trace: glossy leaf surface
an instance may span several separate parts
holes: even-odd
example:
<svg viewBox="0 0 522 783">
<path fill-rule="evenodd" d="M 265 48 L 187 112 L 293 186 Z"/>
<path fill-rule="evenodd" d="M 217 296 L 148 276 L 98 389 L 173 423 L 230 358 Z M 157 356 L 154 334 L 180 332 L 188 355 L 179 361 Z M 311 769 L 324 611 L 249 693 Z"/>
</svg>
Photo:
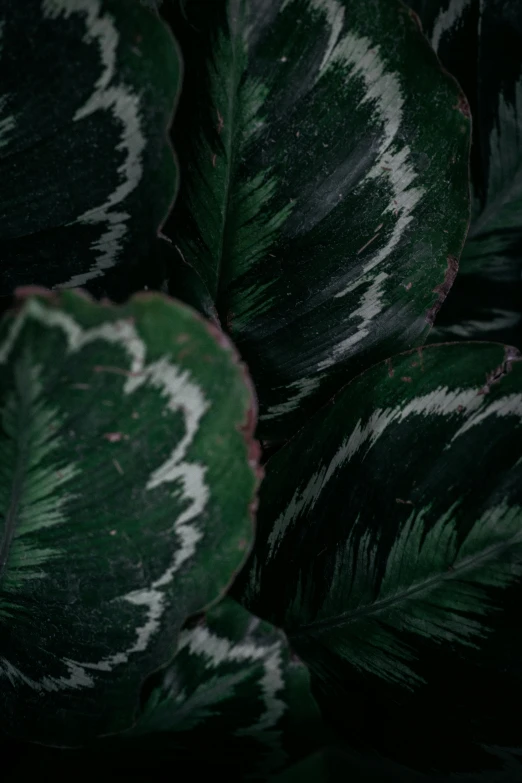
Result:
<svg viewBox="0 0 522 783">
<path fill-rule="evenodd" d="M 132 724 L 143 679 L 171 658 L 179 630 L 186 618 L 222 595 L 242 562 L 252 539 L 252 503 L 258 479 L 257 444 L 251 440 L 256 412 L 244 368 L 224 337 L 190 310 L 159 295 L 139 295 L 124 306 L 99 305 L 73 292 L 55 296 L 23 296 L 19 311 L 5 316 L 0 333 L 0 397 L 2 414 L 0 440 L 0 694 L 2 730 L 23 738 L 61 745 L 84 744 L 94 736 L 126 729 Z"/>
<path fill-rule="evenodd" d="M 437 321 L 437 326 L 430 339 L 498 339 L 522 347 L 522 114 L 522 17 L 518 0 L 412 0 L 408 3 L 419 14 L 428 37 L 446 67 L 457 77 L 469 100 L 473 117 L 473 141 L 471 159 L 471 172 L 474 198 L 473 217 L 468 238 L 462 255 L 459 274 L 451 294 Z"/>
<path fill-rule="evenodd" d="M 226 780 L 265 780 L 267 773 L 288 764 L 292 758 L 303 756 L 320 742 L 322 726 L 317 708 L 309 690 L 308 672 L 302 663 L 292 657 L 284 634 L 251 614 L 231 599 L 226 599 L 198 622 L 182 631 L 176 656 L 153 689 L 135 728 L 129 733 L 150 750 L 159 744 L 166 755 L 170 748 L 170 758 L 174 764 L 177 755 L 198 757 L 200 747 L 212 748 L 213 764 L 226 770 Z"/>
<path fill-rule="evenodd" d="M 249 609 L 284 628 L 294 649 L 311 668 L 324 706 L 344 727 L 349 742 L 366 741 L 410 764 L 440 770 L 458 763 L 463 771 L 495 765 L 500 761 L 479 745 L 518 746 L 520 722 L 511 714 L 522 685 L 520 662 L 522 631 L 517 610 L 522 592 L 522 366 L 510 351 L 494 343 L 436 346 L 399 356 L 368 371 L 347 386 L 268 462 L 261 494 L 256 545 L 250 563 L 235 590 Z M 455 761 L 453 735 L 458 730 L 460 759 Z M 350 698 L 352 711 L 342 708 Z"/>
<path fill-rule="evenodd" d="M 453 80 L 444 74 L 407 10 L 395 0 L 261 0 L 192 0 L 179 11 L 179 3 L 162 4 L 163 12 L 179 40 L 186 65 L 184 89 L 174 125 L 174 141 L 182 169 L 182 184 L 174 211 L 165 228 L 179 254 L 179 267 L 172 273 L 171 292 L 183 291 L 187 263 L 198 272 L 214 301 L 223 327 L 230 333 L 251 369 L 260 401 L 260 435 L 269 441 L 285 439 L 349 376 L 398 350 L 422 342 L 454 278 L 468 219 L 467 167 L 469 123 L 461 93 Z"/>
<path fill-rule="evenodd" d="M 30 284 L 65 287 L 86 286 L 95 294 L 119 294 L 122 282 L 113 278 L 120 263 L 132 270 L 138 261 L 147 256 L 174 197 L 177 175 L 167 134 L 180 82 L 180 58 L 171 35 L 156 14 L 139 2 L 121 0 L 0 0 L 0 67 L 3 75 L 0 91 L 0 164 L 2 171 L 0 190 L 0 294 L 10 294 L 16 286 Z"/>
</svg>

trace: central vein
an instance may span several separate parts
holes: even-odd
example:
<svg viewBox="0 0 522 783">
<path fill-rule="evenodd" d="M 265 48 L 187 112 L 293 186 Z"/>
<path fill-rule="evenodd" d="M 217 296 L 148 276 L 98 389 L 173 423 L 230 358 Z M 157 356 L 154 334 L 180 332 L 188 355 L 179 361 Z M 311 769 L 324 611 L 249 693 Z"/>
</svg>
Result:
<svg viewBox="0 0 522 783">
<path fill-rule="evenodd" d="M 30 382 L 29 363 L 29 358 L 25 352 L 14 371 L 15 389 L 13 397 L 13 409 L 16 405 L 16 412 L 11 421 L 6 421 L 8 412 L 4 411 L 4 432 L 6 437 L 14 441 L 16 454 L 9 504 L 4 520 L 3 533 L 0 545 L 0 580 L 4 572 L 9 558 L 10 550 L 16 528 L 25 480 L 30 459 L 30 425 L 33 396 Z"/>
<path fill-rule="evenodd" d="M 216 295 L 217 307 L 221 322 L 225 326 L 224 320 L 226 316 L 223 310 L 227 308 L 224 302 L 226 291 L 232 275 L 226 266 L 225 260 L 229 217 L 231 205 L 231 194 L 233 186 L 234 164 L 239 151 L 235 146 L 234 142 L 239 136 L 236 131 L 236 126 L 238 119 L 239 86 L 244 70 L 246 56 L 244 43 L 242 34 L 244 18 L 243 0 L 231 0 L 229 7 L 228 22 L 230 38 L 230 48 L 231 58 L 230 67 L 231 73 L 224 76 L 228 87 L 227 94 L 226 109 L 221 113 L 220 107 L 216 107 L 216 117 L 218 132 L 222 137 L 225 156 L 225 170 L 224 177 L 222 222 L 219 245 L 217 251 L 216 286 Z"/>
</svg>

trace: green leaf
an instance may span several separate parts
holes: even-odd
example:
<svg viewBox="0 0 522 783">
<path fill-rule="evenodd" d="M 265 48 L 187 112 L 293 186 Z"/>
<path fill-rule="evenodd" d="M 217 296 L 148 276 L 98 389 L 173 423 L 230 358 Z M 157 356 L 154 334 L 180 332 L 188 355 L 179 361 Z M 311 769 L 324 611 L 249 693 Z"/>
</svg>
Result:
<svg viewBox="0 0 522 783">
<path fill-rule="evenodd" d="M 522 22 L 519 3 L 515 0 L 410 0 L 409 4 L 419 13 L 427 34 L 443 63 L 457 78 L 468 96 L 473 116 L 473 141 L 471 157 L 471 169 L 474 200 L 473 219 L 461 260 L 459 276 L 432 335 L 432 341 L 456 337 L 466 339 L 501 339 L 522 347 L 522 223 L 520 219 L 522 204 Z"/>
<path fill-rule="evenodd" d="M 176 298 L 197 310 L 218 327 L 220 327 L 219 318 L 212 296 L 199 273 L 179 256 L 179 250 L 163 235 L 156 244 L 156 259 L 160 258 L 158 266 L 164 271 L 165 286 L 167 291 L 173 287 L 176 291 Z M 172 287 L 172 279 L 174 275 L 175 282 Z"/>
<path fill-rule="evenodd" d="M 419 764 L 443 766 L 451 749 L 451 733 L 458 730 L 460 744 L 518 745 L 521 723 L 507 708 L 522 690 L 522 629 L 518 619 L 522 585 L 522 370 L 514 351 L 492 343 L 434 346 L 396 357 L 360 375 L 268 462 L 260 499 L 256 545 L 250 561 L 234 590 L 251 611 L 284 628 L 296 653 L 308 664 L 333 716 L 379 747 L 415 756 Z M 350 698 L 350 715 L 341 707 Z M 478 762 L 471 751 L 466 763 Z"/>
<path fill-rule="evenodd" d="M 291 758 L 302 756 L 320 742 L 322 726 L 314 700 L 309 691 L 309 678 L 306 667 L 291 655 L 283 633 L 255 617 L 230 599 L 227 599 L 182 632 L 175 657 L 152 690 L 136 726 L 127 736 L 149 740 L 151 749 L 162 743 L 174 763 L 177 753 L 198 755 L 200 748 L 211 745 L 213 749 L 213 764 L 227 767 L 227 779 L 264 779 L 267 773 L 288 763 Z"/>
<path fill-rule="evenodd" d="M 192 311 L 159 295 L 138 295 L 122 307 L 96 304 L 77 293 L 31 296 L 32 289 L 21 292 L 20 308 L 3 319 L 0 336 L 0 396 L 2 416 L 0 434 L 0 679 L 1 729 L 25 739 L 63 745 L 86 743 L 92 737 L 129 728 L 132 723 L 143 678 L 170 660 L 180 627 L 187 618 L 224 594 L 252 539 L 252 502 L 257 483 L 257 444 L 251 439 L 256 415 L 244 368 L 226 339 Z"/>
<path fill-rule="evenodd" d="M 2 0 L 0 7 L 0 59 L 3 77 L 0 93 L 0 156 L 3 173 L 0 188 L 0 249 L 2 257 L 0 292 L 9 294 L 16 286 L 36 283 L 54 288 L 87 285 L 94 294 L 120 294 L 125 278 L 117 279 L 116 265 L 125 264 L 128 274 L 149 252 L 174 198 L 177 175 L 167 133 L 180 82 L 180 58 L 171 35 L 155 13 L 133 0 Z"/>
<path fill-rule="evenodd" d="M 177 3 L 163 4 L 163 12 L 179 40 L 186 65 L 184 88 L 174 126 L 174 143 L 180 159 L 181 187 L 176 206 L 164 229 L 180 256 L 169 289 L 177 297 L 188 263 L 198 272 L 216 304 L 222 327 L 232 335 L 252 371 L 260 402 L 260 436 L 269 441 L 280 441 L 293 432 L 347 378 L 376 361 L 425 339 L 436 310 L 451 286 L 467 226 L 469 125 L 458 86 L 442 70 L 404 6 L 394 0 L 220 0 L 190 0 L 181 14 Z"/>
</svg>

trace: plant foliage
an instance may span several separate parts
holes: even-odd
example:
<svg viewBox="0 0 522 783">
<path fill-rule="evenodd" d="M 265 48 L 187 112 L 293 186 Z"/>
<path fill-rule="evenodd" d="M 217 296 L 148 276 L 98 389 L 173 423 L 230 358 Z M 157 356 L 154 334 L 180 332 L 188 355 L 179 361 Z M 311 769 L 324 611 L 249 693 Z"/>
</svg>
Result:
<svg viewBox="0 0 522 783">
<path fill-rule="evenodd" d="M 382 781 L 386 783 L 516 783 L 522 779 L 521 718 L 522 479 L 521 246 L 522 98 L 521 17 L 515 0 L 284 0 L 0 0 L 0 203 L 0 744 L 3 779 L 74 779 L 79 774 L 148 781 L 218 776 L 229 781 Z"/>
</svg>

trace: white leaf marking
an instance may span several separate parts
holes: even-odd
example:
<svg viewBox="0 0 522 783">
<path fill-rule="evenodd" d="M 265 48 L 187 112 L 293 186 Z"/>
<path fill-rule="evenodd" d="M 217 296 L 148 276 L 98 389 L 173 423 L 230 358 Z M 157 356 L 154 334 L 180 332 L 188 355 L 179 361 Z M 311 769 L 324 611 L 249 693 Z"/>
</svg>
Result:
<svg viewBox="0 0 522 783">
<path fill-rule="evenodd" d="M 149 365 L 145 365 L 146 347 L 130 320 L 110 322 L 85 330 L 68 314 L 57 309 L 43 306 L 37 299 L 29 299 L 17 319 L 13 320 L 4 342 L 0 347 L 0 365 L 6 363 L 26 322 L 31 319 L 47 327 L 60 329 L 66 337 L 68 353 L 74 353 L 92 342 L 103 341 L 120 346 L 130 358 L 131 370 L 124 387 L 124 394 L 132 394 L 145 383 L 159 389 L 167 399 L 167 407 L 173 411 L 181 411 L 185 418 L 185 434 L 166 461 L 151 474 L 146 489 L 152 489 L 163 483 L 175 482 L 182 499 L 188 500 L 188 506 L 172 524 L 180 545 L 166 571 L 146 589 L 132 592 L 113 600 L 124 600 L 135 605 L 147 607 L 147 616 L 143 625 L 136 629 L 136 641 L 131 647 L 95 663 L 70 662 L 84 670 L 110 671 L 117 665 L 126 663 L 131 654 L 145 650 L 151 638 L 158 630 L 165 605 L 162 588 L 170 584 L 175 574 L 186 560 L 192 556 L 203 534 L 193 521 L 204 509 L 210 492 L 204 481 L 206 467 L 195 463 L 186 462 L 185 457 L 199 426 L 200 420 L 209 407 L 201 389 L 189 379 L 189 375 L 163 358 Z M 85 684 L 93 682 L 86 674 Z"/>
<path fill-rule="evenodd" d="M 212 633 L 205 627 L 198 627 L 181 633 L 178 650 L 188 647 L 191 654 L 204 656 L 214 668 L 226 661 L 259 661 L 263 663 L 264 669 L 264 675 L 261 682 L 265 710 L 257 722 L 250 727 L 238 730 L 234 733 L 242 736 L 256 734 L 276 725 L 286 709 L 285 703 L 277 697 L 277 693 L 284 687 L 284 683 L 281 670 L 281 642 L 276 642 L 269 646 L 258 646 L 252 643 L 245 643 L 233 644 L 228 640 Z"/>
<path fill-rule="evenodd" d="M 112 16 L 107 13 L 102 14 L 100 0 L 43 0 L 43 12 L 49 18 L 58 18 L 61 14 L 67 18 L 74 13 L 83 14 L 86 26 L 85 43 L 98 43 L 102 68 L 101 74 L 95 85 L 94 91 L 85 104 L 75 112 L 74 121 L 79 122 L 97 111 L 109 111 L 123 128 L 116 150 L 125 152 L 125 159 L 116 171 L 122 179 L 103 204 L 88 210 L 76 219 L 76 223 L 91 224 L 105 224 L 106 228 L 101 237 L 93 243 L 92 249 L 97 251 L 96 262 L 89 271 L 74 276 L 68 281 L 56 287 L 67 288 L 79 286 L 100 275 L 107 269 L 115 265 L 123 245 L 122 241 L 127 232 L 127 225 L 130 215 L 123 211 L 113 211 L 113 207 L 121 203 L 138 185 L 143 175 L 142 156 L 146 143 L 142 130 L 140 116 L 140 98 L 122 83 L 113 84 L 116 74 L 116 58 L 119 35 Z"/>
<path fill-rule="evenodd" d="M 467 7 L 471 5 L 471 0 L 450 0 L 449 7 L 445 10 L 441 10 L 435 22 L 431 38 L 431 43 L 436 52 L 438 50 L 442 36 L 460 23 L 463 14 Z"/>
<path fill-rule="evenodd" d="M 319 69 L 321 73 L 329 63 L 332 53 L 342 31 L 344 22 L 344 7 L 336 0 L 308 0 L 311 7 L 315 10 L 325 15 L 327 23 L 331 30 L 329 40 Z M 295 0 L 284 0 L 281 11 L 294 1 Z"/>
<path fill-rule="evenodd" d="M 329 68 L 338 62 L 348 67 L 350 74 L 363 80 L 366 92 L 360 104 L 371 102 L 374 105 L 383 129 L 383 136 L 376 161 L 362 182 L 384 178 L 388 180 L 392 191 L 390 202 L 382 214 L 393 214 L 396 218 L 390 235 L 385 245 L 376 251 L 364 266 L 361 274 L 365 274 L 373 269 L 388 257 L 400 240 L 405 230 L 412 220 L 412 212 L 425 194 L 425 189 L 410 187 L 418 175 L 409 161 L 411 153 L 409 145 L 403 145 L 397 138 L 402 121 L 402 113 L 404 102 L 398 73 L 385 72 L 385 65 L 379 54 L 380 48 L 365 37 L 358 37 L 349 32 L 337 46 L 330 60 Z M 353 283 L 335 296 L 341 297 L 353 290 Z"/>
<path fill-rule="evenodd" d="M 522 420 L 522 396 L 519 394 L 511 394 L 495 400 L 485 406 L 471 416 L 455 434 L 452 439 L 452 441 L 483 421 L 490 416 L 494 415 L 502 417 L 507 416 L 516 416 Z"/>
<path fill-rule="evenodd" d="M 365 443 L 370 449 L 392 423 L 400 423 L 410 415 L 437 415 L 444 416 L 463 409 L 471 413 L 483 404 L 483 397 L 479 396 L 476 389 L 456 390 L 441 387 L 423 396 L 412 399 L 403 407 L 380 409 L 375 410 L 366 422 L 358 421 L 349 437 L 344 440 L 339 449 L 330 461 L 313 474 L 303 489 L 297 489 L 285 510 L 276 520 L 268 540 L 269 549 L 268 559 L 273 558 L 279 547 L 282 539 L 289 526 L 295 523 L 300 515 L 311 510 L 314 506 L 325 487 L 335 474 L 337 470 L 353 457 Z"/>
<path fill-rule="evenodd" d="M 264 421 L 272 419 L 290 412 L 298 408 L 302 400 L 310 396 L 320 384 L 321 378 L 317 376 L 313 378 L 305 378 L 293 382 L 284 388 L 287 393 L 295 389 L 295 393 L 284 402 L 269 407 L 267 411 L 262 417 Z"/>
<path fill-rule="evenodd" d="M 329 357 L 321 362 L 318 366 L 319 371 L 326 369 L 349 351 L 363 339 L 370 334 L 370 327 L 373 320 L 382 310 L 382 298 L 384 294 L 383 283 L 390 276 L 386 273 L 382 272 L 372 279 L 369 275 L 360 278 L 347 288 L 344 293 L 355 290 L 360 286 L 370 282 L 370 286 L 361 298 L 359 307 L 350 314 L 350 318 L 357 317 L 361 319 L 356 332 L 333 347 Z"/>
<path fill-rule="evenodd" d="M 435 334 L 440 335 L 452 335 L 462 337 L 470 337 L 476 335 L 478 331 L 489 332 L 497 330 L 511 328 L 518 324 L 522 319 L 522 313 L 515 311 L 510 311 L 498 308 L 492 308 L 484 313 L 483 320 L 469 320 L 443 327 L 436 327 Z"/>
<path fill-rule="evenodd" d="M 15 119 L 13 115 L 2 117 L 3 111 L 8 98 L 8 95 L 0 95 L 0 149 L 9 142 L 9 134 L 15 126 Z M 3 50 L 3 35 L 5 23 L 6 22 L 0 21 L 0 57 Z"/>
<path fill-rule="evenodd" d="M 319 373 L 338 363 L 371 333 L 371 325 L 383 309 L 384 282 L 390 275 L 383 271 L 373 277 L 370 273 L 390 255 L 413 219 L 412 212 L 426 192 L 422 187 L 411 187 L 418 174 L 410 163 L 411 150 L 398 139 L 404 102 L 398 73 L 386 72 L 384 61 L 379 54 L 380 48 L 365 37 L 359 37 L 350 32 L 339 41 L 344 19 L 341 6 L 334 0 L 310 0 L 315 9 L 324 13 L 331 30 L 330 43 L 322 63 L 319 78 L 338 63 L 348 70 L 347 79 L 358 78 L 364 82 L 365 92 L 361 104 L 371 102 L 383 127 L 383 135 L 375 163 L 362 181 L 360 187 L 382 178 L 387 180 L 391 189 L 391 198 L 382 215 L 394 215 L 393 227 L 384 245 L 372 254 L 361 270 L 360 277 L 336 294 L 334 298 L 343 297 L 364 285 L 369 286 L 361 298 L 360 306 L 350 313 L 348 320 L 361 319 L 353 334 L 333 346 L 329 356 L 320 363 L 317 368 Z M 320 376 L 302 379 L 293 383 L 298 393 L 285 402 L 271 407 L 262 418 L 266 420 L 291 411 L 317 388 L 320 382 Z"/>
<path fill-rule="evenodd" d="M 504 94 L 500 93 L 496 121 L 490 135 L 490 149 L 489 172 L 486 206 L 475 220 L 469 233 L 469 239 L 473 239 L 481 234 L 501 229 L 505 231 L 520 229 L 520 208 L 522 198 L 522 78 L 515 85 L 513 102 L 508 101 Z M 501 251 L 513 240 L 508 234 L 506 238 L 493 237 L 499 244 L 494 245 L 495 252 Z"/>
</svg>

